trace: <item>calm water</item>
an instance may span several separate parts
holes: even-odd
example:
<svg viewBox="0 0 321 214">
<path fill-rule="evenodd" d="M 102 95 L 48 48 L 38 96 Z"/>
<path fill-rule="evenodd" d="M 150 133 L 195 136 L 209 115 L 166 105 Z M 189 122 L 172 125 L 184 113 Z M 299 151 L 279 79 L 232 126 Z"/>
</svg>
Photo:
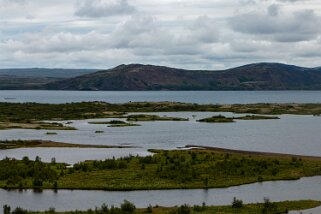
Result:
<svg viewBox="0 0 321 214">
<path fill-rule="evenodd" d="M 7 204 L 13 207 L 20 206 L 27 209 L 40 210 L 44 210 L 54 206 L 59 211 L 77 209 L 81 210 L 85 209 L 94 208 L 105 203 L 109 205 L 118 205 L 126 199 L 134 203 L 138 207 L 147 207 L 150 203 L 151 205 L 172 206 L 187 203 L 192 205 L 205 203 L 209 205 L 223 205 L 230 204 L 234 197 L 240 198 L 246 203 L 262 202 L 264 197 L 267 197 L 274 201 L 312 199 L 321 200 L 321 196 L 320 192 L 321 186 L 321 176 L 305 178 L 294 181 L 281 181 L 258 183 L 227 188 L 202 190 L 203 189 L 187 190 L 173 190 L 131 191 L 127 192 L 121 191 L 75 191 L 61 190 L 56 193 L 50 190 L 40 193 L 36 193 L 31 190 L 25 191 L 12 191 L 0 190 L 0 206 Z M 320 213 L 320 210 L 313 213 Z"/>
<path fill-rule="evenodd" d="M 0 90 L 0 102 L 28 102 L 51 103 L 81 102 L 84 101 L 102 101 L 114 103 L 122 103 L 132 101 L 170 101 L 194 103 L 198 103 L 202 104 L 207 103 L 219 103 L 223 104 L 238 103 L 293 103 L 291 102 L 300 103 L 321 103 L 321 91 L 120 91 L 122 92 L 114 91 L 38 91 L 26 90 L 20 91 Z"/>
<path fill-rule="evenodd" d="M 58 135 L 46 135 L 47 130 L 0 130 L 0 140 L 11 139 L 42 139 L 62 142 L 86 144 L 121 145 L 135 146 L 141 148 L 125 149 L 61 149 L 44 148 L 20 149 L 0 151 L 0 158 L 9 157 L 20 158 L 24 156 L 29 156 L 33 158 L 38 155 L 45 161 L 50 160 L 53 156 L 59 161 L 73 163 L 84 160 L 93 159 L 103 159 L 107 157 L 118 156 L 126 156 L 129 154 L 137 155 L 135 154 L 145 155 L 147 149 L 153 148 L 160 149 L 171 149 L 189 144 L 227 148 L 234 149 L 288 153 L 295 154 L 321 156 L 321 117 L 289 115 L 282 115 L 280 120 L 276 120 L 238 121 L 234 123 L 201 123 L 194 121 L 200 118 L 208 117 L 219 113 L 201 112 L 178 112 L 174 113 L 158 113 L 159 115 L 176 116 L 190 118 L 190 121 L 184 121 L 180 122 L 172 121 L 140 122 L 141 126 L 117 128 L 110 128 L 105 125 L 88 124 L 88 121 L 105 121 L 109 119 L 88 120 L 74 121 L 71 125 L 79 129 L 75 131 L 56 131 Z M 101 130 L 105 132 L 97 135 L 95 130 Z M 233 113 L 220 113 L 229 116 L 233 116 Z"/>
<path fill-rule="evenodd" d="M 71 163 L 91 159 L 101 159 L 131 155 L 148 155 L 147 149 L 152 148 L 171 149 L 189 144 L 211 146 L 235 149 L 276 152 L 321 156 L 321 117 L 286 115 L 282 115 L 280 120 L 244 121 L 237 121 L 236 123 L 216 124 L 199 123 L 194 120 L 218 114 L 206 112 L 177 112 L 175 113 L 157 113 L 161 115 L 188 117 L 191 121 L 181 122 L 166 121 L 158 122 L 141 122 L 139 127 L 109 128 L 105 125 L 87 124 L 93 120 L 71 121 L 78 131 L 56 131 L 58 135 L 46 135 L 47 130 L 0 130 L 0 139 L 41 139 L 72 143 L 115 145 L 131 145 L 139 148 L 117 149 L 40 148 L 30 149 L 20 149 L 0 151 L 0 159 L 7 157 L 21 158 L 26 155 L 32 158 L 39 156 L 45 161 L 49 161 L 53 156 L 58 161 Z M 45 191 L 41 193 L 35 193 L 31 191 L 10 191 L 0 190 L 0 208 L 4 204 L 8 204 L 14 207 L 19 206 L 29 209 L 42 210 L 54 207 L 58 210 L 86 209 L 101 205 L 102 203 L 118 205 L 125 199 L 133 202 L 139 207 L 146 207 L 150 204 L 155 205 L 172 206 L 186 203 L 193 204 L 200 204 L 204 202 L 215 205 L 230 204 L 234 196 L 242 198 L 245 203 L 256 202 L 261 202 L 264 197 L 269 197 L 272 201 L 310 199 L 321 200 L 321 176 L 316 177 L 304 178 L 297 181 L 288 181 L 266 182 L 221 189 L 197 190 L 134 191 L 130 192 L 80 191 Z M 132 101 L 175 101 L 195 103 L 248 103 L 269 102 L 286 103 L 290 102 L 303 103 L 321 103 L 321 93 L 317 91 L 251 91 L 197 92 L 193 91 L 185 92 L 87 92 L 66 91 L 0 91 L 0 102 L 28 102 L 57 103 L 91 101 L 104 101 L 114 103 L 120 103 Z M 317 208 L 305 213 L 321 213 L 321 209 Z M 103 130 L 103 134 L 95 134 L 96 130 Z M 231 117 L 233 113 L 221 113 Z M 104 121 L 108 119 L 98 119 Z"/>
</svg>

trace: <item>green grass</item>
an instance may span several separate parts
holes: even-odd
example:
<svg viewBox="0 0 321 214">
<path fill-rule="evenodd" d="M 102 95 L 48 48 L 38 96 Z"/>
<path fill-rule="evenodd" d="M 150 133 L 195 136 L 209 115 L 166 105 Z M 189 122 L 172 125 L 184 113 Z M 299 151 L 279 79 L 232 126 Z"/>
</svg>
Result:
<svg viewBox="0 0 321 214">
<path fill-rule="evenodd" d="M 65 120 L 99 118 L 117 118 L 115 117 L 125 118 L 124 114 L 130 112 L 169 112 L 190 111 L 195 112 L 199 111 L 216 112 L 229 112 L 249 114 L 260 114 L 273 115 L 286 114 L 309 115 L 321 115 L 321 104 L 267 104 L 263 103 L 255 104 L 237 104 L 229 105 L 209 104 L 205 105 L 173 102 L 135 102 L 120 104 L 113 104 L 101 102 L 83 102 L 81 103 L 57 104 L 22 103 L 0 103 L 0 122 L 6 122 L 22 124 L 27 124 L 34 121 L 51 120 Z M 0 129 L 5 127 L 1 127 L 0 123 Z"/>
<path fill-rule="evenodd" d="M 90 124 L 109 124 L 108 128 L 109 127 L 120 127 L 135 126 L 140 126 L 140 124 L 128 123 L 124 121 L 116 120 L 113 120 L 109 121 L 99 121 L 87 122 Z"/>
<path fill-rule="evenodd" d="M 188 121 L 189 119 L 187 118 L 171 117 L 155 115 L 143 114 L 137 114 L 133 115 L 128 115 L 127 117 L 127 121 Z"/>
<path fill-rule="evenodd" d="M 55 132 L 47 132 L 46 135 L 57 135 L 57 133 Z"/>
<path fill-rule="evenodd" d="M 101 145 L 87 144 L 75 144 L 56 142 L 52 141 L 36 140 L 3 140 L 5 141 L 0 141 L 0 150 L 2 149 L 6 149 L 27 148 L 37 148 L 41 147 L 50 148 L 130 148 L 126 146 Z"/>
<path fill-rule="evenodd" d="M 101 214 L 105 213 L 122 214 L 129 214 L 133 213 L 138 214 L 143 213 L 166 214 L 211 214 L 215 213 L 222 214 L 257 214 L 261 213 L 272 214 L 277 214 L 288 213 L 288 211 L 303 210 L 307 209 L 314 208 L 321 205 L 321 202 L 312 200 L 291 201 L 275 202 L 271 202 L 267 200 L 264 203 L 246 204 L 239 208 L 235 208 L 231 205 L 223 206 L 219 206 L 193 205 L 195 206 L 184 205 L 172 207 L 158 207 L 138 208 L 133 204 L 129 202 L 122 203 L 120 208 L 115 207 L 113 206 L 109 207 L 105 205 L 84 211 L 72 211 L 56 212 L 54 208 L 46 211 L 27 211 L 20 208 L 13 210 L 14 211 L 20 210 L 27 214 L 51 214 L 55 213 L 60 214 Z"/>
<path fill-rule="evenodd" d="M 235 122 L 235 118 L 237 120 L 259 120 L 276 119 L 280 119 L 280 118 L 275 116 L 257 115 L 249 115 L 237 117 L 226 117 L 222 115 L 216 115 L 208 118 L 204 118 L 196 121 L 200 122 L 215 123 L 226 123 Z"/>
<path fill-rule="evenodd" d="M 234 118 L 234 119 L 243 120 L 262 120 L 277 119 L 281 119 L 278 117 L 274 116 L 258 115 L 245 115 L 247 116 L 235 117 Z"/>
<path fill-rule="evenodd" d="M 200 122 L 213 123 L 227 123 L 234 122 L 233 118 L 229 118 L 221 115 L 216 115 L 218 116 L 213 116 L 208 118 L 204 118 L 196 121 Z"/>
<path fill-rule="evenodd" d="M 118 124 L 116 125 L 122 124 L 126 124 L 126 122 L 118 120 L 113 120 L 109 121 L 92 121 L 87 123 L 90 124 Z"/>
<path fill-rule="evenodd" d="M 135 190 L 158 189 L 208 188 L 226 187 L 264 181 L 297 179 L 304 176 L 321 175 L 321 159 L 315 158 L 284 156 L 241 154 L 212 151 L 203 150 L 201 151 L 161 151 L 153 156 L 143 157 L 131 157 L 101 161 L 89 161 L 80 163 L 69 169 L 64 169 L 58 173 L 59 175 L 55 181 L 57 182 L 57 188 L 68 189 L 90 189 L 113 190 Z M 6 179 L 0 180 L 0 187 L 5 188 L 18 188 L 17 184 L 8 184 Z M 22 178 L 22 188 L 33 188 L 31 182 Z M 52 188 L 52 184 L 44 183 L 41 188 Z"/>
</svg>

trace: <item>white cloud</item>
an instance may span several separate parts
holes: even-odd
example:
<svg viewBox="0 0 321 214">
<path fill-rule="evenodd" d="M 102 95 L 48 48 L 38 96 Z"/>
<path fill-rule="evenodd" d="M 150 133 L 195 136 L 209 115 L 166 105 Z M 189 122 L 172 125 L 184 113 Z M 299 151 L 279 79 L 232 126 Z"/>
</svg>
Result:
<svg viewBox="0 0 321 214">
<path fill-rule="evenodd" d="M 173 0 L 152 1 L 148 0 L 58 0 L 54 1 L 46 0 L 0 0 L 0 64 L 4 67 L 97 67 L 104 68 L 123 63 L 145 63 L 197 69 L 202 68 L 214 69 L 261 61 L 277 61 L 306 66 L 320 66 L 321 32 L 320 28 L 321 4 L 316 0 L 295 1 L 287 0 L 204 0 L 200 1 L 190 0 L 179 1 Z"/>
</svg>

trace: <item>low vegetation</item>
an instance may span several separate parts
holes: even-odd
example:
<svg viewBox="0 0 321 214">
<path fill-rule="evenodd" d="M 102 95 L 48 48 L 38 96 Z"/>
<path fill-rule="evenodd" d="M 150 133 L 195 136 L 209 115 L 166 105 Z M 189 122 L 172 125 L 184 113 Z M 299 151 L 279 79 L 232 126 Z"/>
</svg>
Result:
<svg viewBox="0 0 321 214">
<path fill-rule="evenodd" d="M 204 118 L 197 121 L 199 122 L 216 123 L 226 123 L 235 122 L 235 120 L 261 120 L 276 119 L 280 119 L 280 118 L 275 116 L 257 115 L 249 115 L 237 117 L 226 117 L 222 115 L 217 115 L 208 118 Z"/>
<path fill-rule="evenodd" d="M 113 120 L 109 121 L 99 121 L 87 122 L 90 124 L 109 124 L 108 128 L 109 127 L 119 127 L 134 126 L 140 126 L 140 124 L 128 123 L 124 121 L 116 120 Z"/>
<path fill-rule="evenodd" d="M 265 120 L 276 119 L 280 119 L 279 117 L 275 116 L 258 115 L 245 115 L 247 116 L 235 117 L 234 118 L 234 119 L 241 120 Z"/>
<path fill-rule="evenodd" d="M 187 118 L 171 117 L 155 115 L 145 114 L 136 114 L 132 115 L 128 115 L 127 117 L 127 121 L 188 121 L 189 119 Z"/>
<path fill-rule="evenodd" d="M 200 122 L 213 123 L 227 123 L 234 122 L 233 118 L 226 117 L 222 115 L 216 115 L 218 116 L 213 116 L 208 118 L 204 118 L 196 121 Z"/>
<path fill-rule="evenodd" d="M 266 214 L 277 214 L 288 213 L 288 211 L 297 210 L 302 210 L 316 207 L 321 205 L 321 202 L 317 201 L 309 200 L 294 201 L 272 202 L 266 198 L 263 203 L 250 204 L 246 204 L 241 206 L 235 206 L 235 202 L 242 202 L 242 200 L 236 199 L 233 200 L 232 205 L 222 206 L 206 206 L 206 204 L 190 206 L 191 205 L 185 204 L 180 206 L 170 207 L 161 207 L 157 206 L 153 207 L 151 205 L 146 208 L 138 208 L 132 203 L 128 201 L 124 201 L 119 208 L 114 206 L 108 207 L 105 203 L 100 207 L 96 207 L 95 209 L 91 209 L 84 211 L 74 211 L 56 212 L 54 208 L 50 208 L 49 210 L 42 212 L 32 211 L 28 211 L 18 207 L 11 211 L 11 207 L 7 205 L 3 205 L 3 214 L 55 214 L 53 213 L 61 214 L 119 214 L 144 213 L 167 214 L 205 214 L 209 213 L 232 214 L 238 213 L 239 214 L 259 213 Z"/>
<path fill-rule="evenodd" d="M 313 158 L 287 155 L 259 154 L 251 154 L 209 150 L 181 151 L 182 150 L 166 151 L 160 150 L 154 156 L 138 157 L 131 156 L 124 158 L 114 159 L 108 159 L 101 161 L 87 161 L 76 164 L 72 167 L 58 170 L 58 175 L 53 178 L 57 185 L 56 188 L 71 189 L 90 189 L 113 190 L 136 190 L 159 189 L 202 188 L 225 187 L 263 181 L 287 179 L 296 179 L 305 176 L 321 175 L 321 158 Z M 14 177 L 18 177 L 21 181 L 21 186 L 16 183 L 8 182 L 8 177 L 3 177 L 0 181 L 0 187 L 5 188 L 33 188 L 32 180 L 36 177 L 25 178 L 25 176 L 13 174 Z M 10 164 L 10 169 L 14 170 L 15 166 L 20 167 L 20 161 L 12 160 L 6 160 L 6 164 Z M 53 188 L 52 184 L 44 182 L 41 188 Z M 5 164 L 1 168 L 4 170 L 7 168 Z M 51 166 L 44 163 L 44 167 Z"/>
<path fill-rule="evenodd" d="M 64 126 L 63 124 L 54 122 L 54 123 L 43 122 L 39 121 L 27 120 L 23 122 L 0 122 L 0 130 L 9 129 L 35 129 L 42 130 L 40 129 L 47 130 L 76 130 L 76 128 L 68 126 Z"/>
<path fill-rule="evenodd" d="M 286 114 L 309 115 L 321 115 L 321 104 L 246 104 L 205 104 L 207 105 L 172 102 L 133 102 L 121 104 L 113 104 L 101 102 L 82 102 L 80 103 L 56 104 L 22 103 L 0 103 L 0 129 L 17 127 L 24 128 L 30 127 L 32 124 L 32 128 L 49 128 L 47 127 L 42 127 L 39 121 L 48 120 L 71 120 L 97 118 L 126 118 L 125 113 L 132 112 L 168 112 L 189 111 L 228 112 L 250 114 L 260 114 L 273 115 Z M 59 125 L 55 128 L 64 128 Z"/>
<path fill-rule="evenodd" d="M 1 141 L 0 142 L 0 150 L 3 149 L 7 149 L 26 148 L 30 148 L 43 147 L 50 148 L 48 147 L 61 148 L 110 148 L 131 148 L 129 147 L 123 146 L 103 145 L 82 144 L 75 144 L 56 142 L 52 141 L 36 140 L 3 140 Z"/>
</svg>

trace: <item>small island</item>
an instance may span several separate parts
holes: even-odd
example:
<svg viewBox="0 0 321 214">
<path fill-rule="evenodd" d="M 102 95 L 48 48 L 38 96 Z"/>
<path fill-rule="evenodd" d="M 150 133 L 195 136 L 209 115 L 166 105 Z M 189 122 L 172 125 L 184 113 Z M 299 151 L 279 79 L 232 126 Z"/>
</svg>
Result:
<svg viewBox="0 0 321 214">
<path fill-rule="evenodd" d="M 246 116 L 234 117 L 233 118 L 233 119 L 242 120 L 267 120 L 280 119 L 279 117 L 275 116 L 258 115 L 257 115 L 244 115 Z"/>
<path fill-rule="evenodd" d="M 58 142 L 41 140 L 4 140 L 0 141 L 0 150 L 8 149 L 27 148 L 38 148 L 42 147 L 51 148 L 131 148 L 133 147 L 126 146 L 102 145 L 82 144 L 75 144 Z"/>
<path fill-rule="evenodd" d="M 127 121 L 187 121 L 190 119 L 186 118 L 174 117 L 163 116 L 147 114 L 135 114 L 131 115 L 128 115 L 127 117 Z"/>
<path fill-rule="evenodd" d="M 113 120 L 109 121 L 99 121 L 87 122 L 90 124 L 109 124 L 108 128 L 109 127 L 120 127 L 135 126 L 140 126 L 140 124 L 128 123 L 124 121 L 116 120 Z"/>
<path fill-rule="evenodd" d="M 204 118 L 196 121 L 200 122 L 213 123 L 229 123 L 234 122 L 234 119 L 232 118 L 226 117 L 222 115 L 216 115 L 218 116 L 213 116 L 208 118 Z"/>
<path fill-rule="evenodd" d="M 196 121 L 200 122 L 215 123 L 228 123 L 235 122 L 235 120 L 263 120 L 276 119 L 280 119 L 279 117 L 275 116 L 257 115 L 249 115 L 237 117 L 226 117 L 222 115 L 218 115 L 207 118 L 204 118 Z"/>
<path fill-rule="evenodd" d="M 27 129 L 46 130 L 77 130 L 76 128 L 68 126 L 64 126 L 62 123 L 52 122 L 45 122 L 30 120 L 26 121 L 12 122 L 0 122 L 0 130 L 13 129 Z"/>
</svg>

